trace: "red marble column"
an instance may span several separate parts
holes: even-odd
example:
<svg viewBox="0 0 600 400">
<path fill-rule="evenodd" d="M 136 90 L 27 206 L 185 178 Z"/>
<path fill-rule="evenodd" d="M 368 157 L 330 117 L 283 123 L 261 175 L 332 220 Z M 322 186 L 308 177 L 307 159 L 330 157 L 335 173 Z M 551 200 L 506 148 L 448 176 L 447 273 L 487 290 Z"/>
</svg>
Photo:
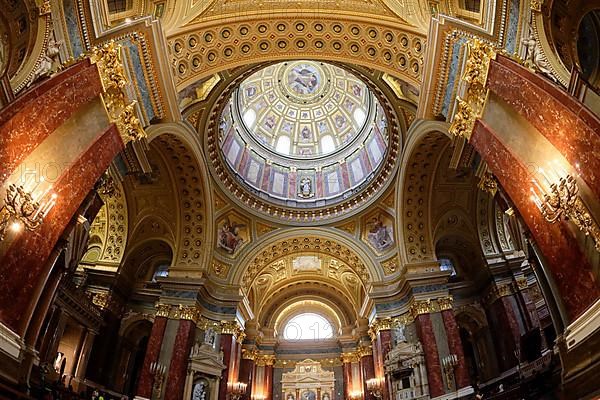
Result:
<svg viewBox="0 0 600 400">
<path fill-rule="evenodd" d="M 531 174 L 527 168 L 498 138 L 483 122 L 477 120 L 470 142 L 486 162 L 491 170 L 515 205 L 541 251 L 551 272 L 570 319 L 574 320 L 600 297 L 600 286 L 593 273 L 590 263 L 581 250 L 572 232 L 573 227 L 566 225 L 570 222 L 562 222 L 551 224 L 547 222 L 530 198 Z"/>
<path fill-rule="evenodd" d="M 350 397 L 352 386 L 352 378 L 351 363 L 349 362 L 344 362 L 343 365 L 344 387 L 345 399 L 349 399 Z"/>
<path fill-rule="evenodd" d="M 219 387 L 219 400 L 227 400 L 228 384 L 230 381 L 230 372 L 233 366 L 232 363 L 232 355 L 235 354 L 236 348 L 236 340 L 234 336 L 230 334 L 221 334 L 220 341 L 221 347 L 221 351 L 223 351 L 223 360 L 226 366 L 222 373 L 221 379 Z"/>
<path fill-rule="evenodd" d="M 181 400 L 184 393 L 188 361 L 190 353 L 194 340 L 196 326 L 193 321 L 183 319 L 179 321 L 179 325 L 173 348 L 164 395 L 164 400 Z"/>
<path fill-rule="evenodd" d="M 425 357 L 428 380 L 430 397 L 436 397 L 445 393 L 439 356 L 432 323 L 429 314 L 422 314 L 417 316 L 416 320 L 417 332 L 420 340 L 423 346 Z"/>
<path fill-rule="evenodd" d="M 250 395 L 252 392 L 252 388 L 254 381 L 253 379 L 254 375 L 254 367 L 255 365 L 254 360 L 242 358 L 240 364 L 239 381 L 247 384 L 247 394 L 241 398 L 244 399 L 250 399 Z"/>
<path fill-rule="evenodd" d="M 22 336 L 27 320 L 23 317 L 33 298 L 39 279 L 46 279 L 50 268 L 39 261 L 48 259 L 60 236 L 87 195 L 118 152 L 122 150 L 123 143 L 115 126 L 111 125 L 61 176 L 54 186 L 54 190 L 58 197 L 58 202 L 50 212 L 42 225 L 35 232 L 22 232 L 10 245 L 0 262 L 0 276 L 10 276 L 10 279 L 0 280 L 0 302 L 3 306 L 0 310 L 0 320 Z"/>
<path fill-rule="evenodd" d="M 367 389 L 366 381 L 370 379 L 375 378 L 375 372 L 374 359 L 372 354 L 368 355 L 364 355 L 360 360 L 364 385 L 363 386 L 363 390 L 365 394 L 365 400 L 374 400 L 374 396 L 369 393 Z"/>
<path fill-rule="evenodd" d="M 0 112 L 0 162 L 3 174 L 0 174 L 0 185 L 29 154 L 57 128 L 61 125 L 81 107 L 99 95 L 103 91 L 97 67 L 90 64 L 89 60 L 85 60 L 70 67 L 53 77 L 44 81 L 20 96 Z"/>
<path fill-rule="evenodd" d="M 141 374 L 138 383 L 137 394 L 139 397 L 150 398 L 152 393 L 153 378 L 150 372 L 150 368 L 151 364 L 158 361 L 165 330 L 168 319 L 165 317 L 157 317 L 155 318 L 151 333 L 149 337 Z"/>
<path fill-rule="evenodd" d="M 378 332 L 377 341 L 378 353 L 380 360 L 380 374 L 378 378 L 384 377 L 384 366 L 385 360 L 388 354 L 392 347 L 392 335 L 390 330 L 382 330 Z M 388 391 L 388 387 L 387 382 L 384 386 L 383 396 L 383 400 L 390 400 L 390 394 Z"/>
<path fill-rule="evenodd" d="M 265 384 L 266 400 L 273 400 L 273 376 L 274 368 L 272 364 L 268 364 L 264 366 L 265 370 L 264 373 L 265 379 Z"/>
<path fill-rule="evenodd" d="M 460 337 L 458 325 L 455 318 L 454 312 L 451 310 L 445 310 L 441 312 L 443 319 L 446 332 L 448 345 L 450 353 L 457 355 L 458 363 L 454 371 L 455 372 L 456 390 L 470 385 L 468 373 L 466 365 L 462 343 Z"/>
<path fill-rule="evenodd" d="M 581 177 L 589 186 L 596 196 L 600 198 L 600 157 L 591 150 L 600 148 L 600 118 L 595 115 L 576 98 L 565 92 L 563 88 L 513 61 L 503 56 L 498 56 L 496 60 L 491 61 L 487 81 L 489 89 L 501 98 L 526 119 L 559 150 L 572 165 L 579 164 Z"/>
</svg>

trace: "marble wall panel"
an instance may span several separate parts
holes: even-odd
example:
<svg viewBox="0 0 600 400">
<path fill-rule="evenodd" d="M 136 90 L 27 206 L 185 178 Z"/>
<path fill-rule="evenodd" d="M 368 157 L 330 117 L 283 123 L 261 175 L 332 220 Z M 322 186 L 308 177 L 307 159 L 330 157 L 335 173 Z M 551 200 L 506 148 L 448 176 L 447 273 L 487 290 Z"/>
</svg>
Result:
<svg viewBox="0 0 600 400">
<path fill-rule="evenodd" d="M 499 56 L 497 60 L 491 62 L 488 77 L 488 86 L 490 90 L 506 102 L 517 112 L 530 122 L 572 165 L 580 164 L 579 172 L 582 178 L 598 198 L 600 198 L 600 119 L 575 98 L 571 96 L 561 88 L 539 75 L 533 73 L 509 59 Z"/>
<path fill-rule="evenodd" d="M 123 143 L 116 127 L 112 124 L 63 174 L 53 188 L 59 200 L 47 216 L 46 221 L 35 232 L 23 232 L 11 245 L 0 261 L 0 276 L 4 277 L 0 282 L 0 304 L 4 305 L 0 311 L 0 320 L 17 332 L 22 332 L 21 317 L 30 306 L 30 302 L 41 280 L 47 276 L 49 267 L 45 263 L 63 231 L 100 176 L 107 168 L 117 153 L 123 149 Z"/>
<path fill-rule="evenodd" d="M 25 93 L 0 112 L 0 178 L 1 185 L 11 173 L 29 154 L 55 130 L 74 114 L 78 109 L 98 96 L 102 88 L 97 68 L 86 60 L 74 65 L 52 78 L 44 81 Z"/>
<path fill-rule="evenodd" d="M 515 205 L 537 244 L 545 257 L 546 263 L 551 272 L 570 319 L 575 319 L 600 297 L 600 288 L 592 272 L 590 264 L 580 249 L 568 221 L 551 224 L 547 222 L 530 198 L 531 177 L 528 170 L 482 121 L 477 121 L 471 139 L 471 143 L 487 163 L 489 167 Z"/>
</svg>

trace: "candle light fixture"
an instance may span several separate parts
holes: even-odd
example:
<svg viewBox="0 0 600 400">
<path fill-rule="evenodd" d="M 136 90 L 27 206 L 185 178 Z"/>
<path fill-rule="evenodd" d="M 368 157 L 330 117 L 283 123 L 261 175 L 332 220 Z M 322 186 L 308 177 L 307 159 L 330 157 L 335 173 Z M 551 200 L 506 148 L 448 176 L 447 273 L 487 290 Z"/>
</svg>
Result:
<svg viewBox="0 0 600 400">
<path fill-rule="evenodd" d="M 156 398 L 161 398 L 162 388 L 164 380 L 164 376 L 166 371 L 166 366 L 158 362 L 153 362 L 150 366 L 150 373 L 153 378 L 153 383 L 152 388 Z"/>
<path fill-rule="evenodd" d="M 229 398 L 232 400 L 238 400 L 242 398 L 246 393 L 247 388 L 247 384 L 246 383 L 238 382 L 234 382 L 229 385 Z"/>
<path fill-rule="evenodd" d="M 37 195 L 34 194 L 37 188 L 45 181 L 42 177 L 36 184 L 32 185 L 27 184 L 23 185 L 10 184 L 7 188 L 3 206 L 0 209 L 0 241 L 4 239 L 8 230 L 15 232 L 19 232 L 24 228 L 30 231 L 37 229 L 42 223 L 52 208 L 56 205 L 57 197 L 55 193 L 50 194 L 53 186 L 49 186 L 45 191 L 41 192 Z"/>
<path fill-rule="evenodd" d="M 456 385 L 454 379 L 455 378 L 454 374 L 454 370 L 458 364 L 458 358 L 456 354 L 450 354 L 442 358 L 442 365 L 445 373 L 448 386 L 450 390 L 455 390 Z"/>
<path fill-rule="evenodd" d="M 366 383 L 367 389 L 372 395 L 378 399 L 382 398 L 385 386 L 385 380 L 384 376 L 379 378 L 372 378 L 367 380 Z"/>
<path fill-rule="evenodd" d="M 531 200 L 535 203 L 545 220 L 553 224 L 561 219 L 572 221 L 586 236 L 591 236 L 594 242 L 596 251 L 600 252 L 600 229 L 592 217 L 587 207 L 579 195 L 579 188 L 576 180 L 574 176 L 568 173 L 560 166 L 558 162 L 554 162 L 547 170 L 540 168 L 537 169 L 537 173 L 543 179 L 532 179 L 531 196 Z"/>
</svg>

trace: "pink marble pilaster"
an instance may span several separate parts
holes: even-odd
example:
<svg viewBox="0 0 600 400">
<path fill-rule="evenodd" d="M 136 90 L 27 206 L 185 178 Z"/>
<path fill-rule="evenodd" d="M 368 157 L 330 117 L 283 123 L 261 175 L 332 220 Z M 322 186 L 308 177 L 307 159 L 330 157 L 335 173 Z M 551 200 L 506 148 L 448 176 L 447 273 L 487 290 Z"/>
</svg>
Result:
<svg viewBox="0 0 600 400">
<path fill-rule="evenodd" d="M 365 400 L 375 400 L 374 396 L 367 391 L 366 381 L 375 377 L 374 359 L 372 354 L 370 355 L 366 355 L 362 357 L 360 361 L 361 365 L 363 380 L 363 390 L 365 394 Z"/>
<path fill-rule="evenodd" d="M 17 332 L 23 334 L 24 311 L 28 309 L 34 292 L 40 279 L 45 279 L 49 271 L 44 262 L 48 258 L 58 239 L 87 195 L 118 152 L 122 150 L 123 143 L 115 126 L 111 124 L 69 168 L 65 170 L 54 186 L 54 190 L 58 197 L 57 205 L 51 210 L 45 221 L 35 232 L 23 232 L 13 241 L 0 261 L 0 276 L 11 277 L 0 281 L 0 303 L 4 305 L 0 310 L 0 320 Z"/>
<path fill-rule="evenodd" d="M 273 374 L 274 370 L 273 369 L 273 365 L 266 365 L 265 368 L 265 388 L 266 396 L 267 396 L 265 400 L 273 400 Z"/>
<path fill-rule="evenodd" d="M 566 225 L 570 222 L 560 222 L 553 224 L 547 222 L 530 198 L 531 177 L 527 168 L 497 137 L 491 129 L 478 119 L 475 126 L 470 142 L 486 162 L 491 170 L 515 205 L 537 244 L 544 255 L 547 266 L 550 270 L 571 321 L 576 318 L 600 297 L 600 288 L 591 268 L 590 263 L 581 250 L 572 232 L 572 227 Z"/>
<path fill-rule="evenodd" d="M 455 369 L 456 390 L 470 385 L 468 373 L 465 360 L 463 348 L 459 332 L 458 324 L 457 324 L 453 310 L 445 310 L 441 312 L 446 332 L 448 345 L 450 353 L 456 355 L 458 360 L 458 364 Z"/>
<path fill-rule="evenodd" d="M 241 359 L 240 364 L 239 381 L 247 384 L 247 394 L 241 398 L 243 400 L 250 399 L 250 394 L 252 391 L 253 382 L 254 370 L 255 365 L 254 360 L 246 359 Z"/>
<path fill-rule="evenodd" d="M 166 326 L 168 319 L 165 317 L 160 317 L 156 316 L 154 321 L 148 342 L 145 355 L 141 374 L 138 382 L 137 393 L 138 396 L 146 398 L 150 398 L 152 393 L 153 378 L 150 372 L 150 368 L 151 364 L 158 361 Z"/>
<path fill-rule="evenodd" d="M 193 321 L 187 320 L 180 320 L 178 329 L 173 347 L 164 397 L 164 400 L 178 400 L 182 399 L 184 394 L 187 371 L 188 360 L 191 348 L 194 342 L 195 330 L 195 325 Z"/>
<path fill-rule="evenodd" d="M 231 360 L 232 362 L 232 354 L 235 350 L 236 341 L 234 336 L 230 334 L 222 334 L 220 338 L 221 350 L 223 353 L 223 360 L 226 366 L 222 373 L 219 388 L 219 400 L 227 400 L 227 392 L 230 372 L 233 366 Z"/>
<path fill-rule="evenodd" d="M 429 314 L 422 314 L 417 316 L 416 320 L 417 332 L 420 340 L 423 346 L 425 357 L 430 396 L 431 398 L 443 395 L 445 393 L 440 362 L 439 356 L 431 319 Z"/>
</svg>

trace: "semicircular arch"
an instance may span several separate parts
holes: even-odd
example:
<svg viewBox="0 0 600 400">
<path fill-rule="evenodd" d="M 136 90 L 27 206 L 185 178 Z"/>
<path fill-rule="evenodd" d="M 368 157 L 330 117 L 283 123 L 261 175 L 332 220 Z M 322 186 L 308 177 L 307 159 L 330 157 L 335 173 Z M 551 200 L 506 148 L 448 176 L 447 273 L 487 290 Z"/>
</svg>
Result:
<svg viewBox="0 0 600 400">
<path fill-rule="evenodd" d="M 276 230 L 266 235 L 252 246 L 243 249 L 238 258 L 240 260 L 232 269 L 231 283 L 241 286 L 247 292 L 256 277 L 273 262 L 286 255 L 306 252 L 327 254 L 339 259 L 349 266 L 357 274 L 367 293 L 371 283 L 380 281 L 383 277 L 383 272 L 376 261 L 372 259 L 364 245 L 335 232 L 321 228 L 292 228 L 284 231 Z"/>
</svg>

